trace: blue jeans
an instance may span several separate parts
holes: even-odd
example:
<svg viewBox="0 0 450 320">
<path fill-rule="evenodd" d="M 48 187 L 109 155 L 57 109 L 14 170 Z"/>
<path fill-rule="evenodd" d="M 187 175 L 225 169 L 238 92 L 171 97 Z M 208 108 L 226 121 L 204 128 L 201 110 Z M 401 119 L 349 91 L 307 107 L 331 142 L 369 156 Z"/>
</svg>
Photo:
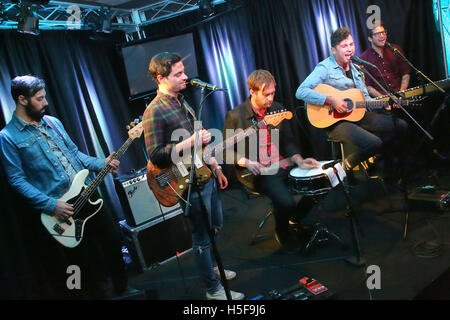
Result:
<svg viewBox="0 0 450 320">
<path fill-rule="evenodd" d="M 215 259 L 211 250 L 211 241 L 202 215 L 201 204 L 197 191 L 192 189 L 190 203 L 192 205 L 189 212 L 189 219 L 191 226 L 193 251 L 197 267 L 200 272 L 208 292 L 213 293 L 222 288 L 221 281 L 217 278 L 213 269 L 216 266 Z M 217 232 L 222 229 L 223 222 L 222 205 L 214 178 L 212 178 L 205 186 L 201 193 L 204 202 L 206 207 L 209 225 L 215 234 L 215 241 L 217 238 Z"/>
</svg>

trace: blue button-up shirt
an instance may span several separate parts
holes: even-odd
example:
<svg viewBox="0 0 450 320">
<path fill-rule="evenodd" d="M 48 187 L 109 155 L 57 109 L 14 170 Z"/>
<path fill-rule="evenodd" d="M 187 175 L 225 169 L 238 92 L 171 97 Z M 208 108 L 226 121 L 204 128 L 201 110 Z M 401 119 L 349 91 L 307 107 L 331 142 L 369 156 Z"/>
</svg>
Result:
<svg viewBox="0 0 450 320">
<path fill-rule="evenodd" d="M 339 90 L 345 90 L 355 88 L 360 89 L 364 94 L 366 100 L 373 100 L 369 95 L 365 85 L 363 76 L 357 71 L 354 65 L 350 62 L 350 67 L 353 76 L 353 80 L 347 77 L 344 70 L 336 61 L 334 55 L 332 55 L 319 63 L 312 72 L 303 82 L 298 88 L 296 92 L 296 98 L 310 104 L 319 105 L 324 105 L 327 97 L 326 95 L 312 90 L 319 84 L 327 84 Z"/>
<path fill-rule="evenodd" d="M 53 213 L 57 203 L 57 199 L 66 193 L 70 187 L 70 180 L 64 168 L 58 158 L 52 151 L 46 139 L 37 127 L 22 120 L 14 113 L 11 120 L 0 133 L 0 142 L 1 160 L 10 184 L 16 191 L 27 199 L 35 209 L 49 213 Z M 50 137 L 57 145 L 77 172 L 85 168 L 94 171 L 100 171 L 104 166 L 104 160 L 86 155 L 80 151 L 70 138 L 59 120 L 50 116 L 51 121 L 58 129 L 63 137 L 61 137 L 43 118 L 39 124 L 45 126 Z"/>
</svg>

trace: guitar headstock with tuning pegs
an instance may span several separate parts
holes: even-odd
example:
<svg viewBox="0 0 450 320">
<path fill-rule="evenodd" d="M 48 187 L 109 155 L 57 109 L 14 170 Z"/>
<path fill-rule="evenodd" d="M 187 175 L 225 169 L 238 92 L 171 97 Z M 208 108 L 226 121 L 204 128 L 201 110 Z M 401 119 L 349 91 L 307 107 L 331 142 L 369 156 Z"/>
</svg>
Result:
<svg viewBox="0 0 450 320">
<path fill-rule="evenodd" d="M 127 130 L 128 130 L 128 134 L 131 139 L 135 139 L 140 137 L 142 135 L 143 129 L 142 120 L 142 116 L 140 116 L 139 119 L 135 119 L 134 121 L 130 122 L 130 124 L 126 126 Z"/>
<path fill-rule="evenodd" d="M 283 110 L 274 112 L 266 114 L 265 118 L 264 116 L 264 121 L 267 125 L 271 125 L 275 127 L 279 125 L 283 120 L 287 119 L 291 119 L 293 116 L 292 112 L 285 109 Z"/>
<path fill-rule="evenodd" d="M 400 98 L 399 101 L 403 107 L 422 107 L 423 104 L 426 99 L 426 97 L 418 96 L 412 96 L 414 97 L 404 98 Z M 392 99 L 391 102 L 393 102 Z"/>
</svg>

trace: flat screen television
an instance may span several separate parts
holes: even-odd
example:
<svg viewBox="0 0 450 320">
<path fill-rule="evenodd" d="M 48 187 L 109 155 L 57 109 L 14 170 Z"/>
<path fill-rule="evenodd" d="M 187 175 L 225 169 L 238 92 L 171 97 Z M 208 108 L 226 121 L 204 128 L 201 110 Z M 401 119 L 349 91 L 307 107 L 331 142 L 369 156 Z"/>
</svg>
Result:
<svg viewBox="0 0 450 320">
<path fill-rule="evenodd" d="M 122 47 L 122 54 L 124 61 L 130 92 L 130 96 L 134 97 L 141 94 L 157 90 L 157 84 L 152 78 L 148 70 L 150 59 L 156 54 L 162 52 L 176 52 L 182 56 L 185 72 L 190 79 L 198 76 L 196 57 L 192 33 L 189 33 L 173 37 L 126 46 Z"/>
</svg>

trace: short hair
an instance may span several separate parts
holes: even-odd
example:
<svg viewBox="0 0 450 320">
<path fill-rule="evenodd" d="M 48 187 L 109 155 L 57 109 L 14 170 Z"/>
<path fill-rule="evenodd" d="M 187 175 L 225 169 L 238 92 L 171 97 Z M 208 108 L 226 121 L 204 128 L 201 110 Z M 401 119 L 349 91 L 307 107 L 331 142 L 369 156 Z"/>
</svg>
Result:
<svg viewBox="0 0 450 320">
<path fill-rule="evenodd" d="M 259 69 L 254 71 L 248 76 L 247 81 L 247 85 L 249 90 L 253 90 L 257 91 L 261 89 L 261 88 L 264 83 L 266 87 L 270 85 L 272 83 L 276 86 L 276 82 L 274 78 L 270 72 L 266 70 Z"/>
<path fill-rule="evenodd" d="M 348 38 L 349 35 L 351 35 L 350 31 L 348 27 L 344 27 L 338 29 L 333 32 L 330 38 L 331 46 L 332 47 L 336 47 L 339 43 L 347 38 Z"/>
<path fill-rule="evenodd" d="M 181 56 L 179 54 L 171 52 L 163 52 L 153 56 L 150 62 L 149 67 L 149 71 L 153 78 L 156 83 L 159 83 L 157 79 L 157 75 L 160 75 L 164 77 L 168 76 L 171 73 L 172 65 L 182 60 Z"/>
<path fill-rule="evenodd" d="M 12 97 L 16 103 L 18 103 L 18 99 L 21 94 L 28 99 L 35 95 L 39 91 L 45 88 L 45 81 L 42 79 L 32 75 L 24 75 L 22 76 L 16 76 L 11 82 L 11 93 Z"/>
<path fill-rule="evenodd" d="M 370 24 L 370 28 L 368 24 L 367 27 L 368 36 L 371 37 L 373 36 L 373 30 L 381 26 L 385 28 L 384 24 L 382 20 L 375 20 L 373 24 Z"/>
</svg>

